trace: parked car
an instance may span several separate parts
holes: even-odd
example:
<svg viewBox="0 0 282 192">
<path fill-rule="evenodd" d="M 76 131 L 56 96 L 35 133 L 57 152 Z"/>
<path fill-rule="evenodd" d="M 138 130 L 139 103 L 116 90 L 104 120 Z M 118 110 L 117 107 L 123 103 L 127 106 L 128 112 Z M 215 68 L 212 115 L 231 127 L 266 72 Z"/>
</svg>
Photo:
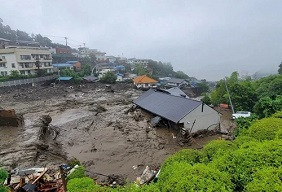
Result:
<svg viewBox="0 0 282 192">
<path fill-rule="evenodd" d="M 244 111 L 237 111 L 236 113 L 232 114 L 232 118 L 235 119 L 239 118 L 240 117 L 247 118 L 245 117 L 250 117 L 251 113 L 252 112 Z"/>
</svg>

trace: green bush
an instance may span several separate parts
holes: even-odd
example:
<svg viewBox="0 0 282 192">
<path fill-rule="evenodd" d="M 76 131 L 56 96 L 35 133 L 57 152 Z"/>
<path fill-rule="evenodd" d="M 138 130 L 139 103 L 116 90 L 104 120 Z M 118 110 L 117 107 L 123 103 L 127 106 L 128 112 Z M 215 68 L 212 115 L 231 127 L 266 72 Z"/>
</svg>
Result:
<svg viewBox="0 0 282 192">
<path fill-rule="evenodd" d="M 249 182 L 252 181 L 253 174 L 262 168 L 266 166 L 278 167 L 281 165 L 282 153 L 282 140 L 270 140 L 272 141 L 257 142 L 253 142 L 245 143 L 238 149 L 231 153 L 227 153 L 221 157 L 217 158 L 211 163 L 220 170 L 229 173 L 231 177 L 232 182 L 236 185 L 236 191 L 242 191 Z"/>
<path fill-rule="evenodd" d="M 117 77 L 116 76 L 113 72 L 109 71 L 106 73 L 105 73 L 101 79 L 101 82 L 106 83 L 112 84 L 116 82 Z"/>
<path fill-rule="evenodd" d="M 204 94 L 204 96 L 201 100 L 202 102 L 208 105 L 212 104 L 211 103 L 211 100 L 209 96 L 206 94 Z"/>
<path fill-rule="evenodd" d="M 179 162 L 184 162 L 188 163 L 192 165 L 200 162 L 201 155 L 200 151 L 191 149 L 183 149 L 181 150 L 167 158 L 164 163 L 163 162 L 162 169 L 163 169 L 167 166 L 171 165 L 172 163 Z"/>
<path fill-rule="evenodd" d="M 259 117 L 260 118 L 268 117 L 275 113 L 275 112 L 280 111 L 282 110 L 282 96 L 280 95 L 278 95 L 273 99 L 267 96 L 265 97 L 260 98 L 260 100 L 255 104 L 254 109 L 255 112 Z"/>
<path fill-rule="evenodd" d="M 0 168 L 0 192 L 8 192 L 8 188 L 3 186 L 3 183 L 8 176 L 8 172 L 2 168 Z"/>
<path fill-rule="evenodd" d="M 282 129 L 282 119 L 276 118 L 265 118 L 257 121 L 252 125 L 250 127 L 245 135 L 249 136 L 261 141 L 264 140 L 270 140 L 275 139 L 276 135 L 277 132 Z"/>
<path fill-rule="evenodd" d="M 250 183 L 247 184 L 246 188 L 246 192 L 252 192 L 271 191 L 282 191 L 282 167 L 279 168 L 267 167 L 260 170 L 254 174 L 253 179 Z"/>
<path fill-rule="evenodd" d="M 81 178 L 85 177 L 85 167 L 81 166 L 79 166 L 79 167 L 75 169 L 75 171 L 70 174 L 67 178 L 67 180 L 70 180 L 76 178 Z"/>
<path fill-rule="evenodd" d="M 282 111 L 279 111 L 275 113 L 270 117 L 277 118 L 282 118 Z"/>
<path fill-rule="evenodd" d="M 67 186 L 67 188 L 68 192 L 93 192 L 98 190 L 98 186 L 94 183 L 93 179 L 92 179 L 88 177 L 83 177 L 81 178 L 74 178 L 68 181 Z"/>
<path fill-rule="evenodd" d="M 2 184 L 8 176 L 8 173 L 5 169 L 1 168 L 0 169 L 0 184 Z"/>
<path fill-rule="evenodd" d="M 208 191 L 212 192 L 227 191 L 233 191 L 233 185 L 231 182 L 230 178 L 227 173 L 222 172 L 212 167 L 202 164 L 196 164 L 193 166 L 188 163 L 184 162 L 176 162 L 162 169 L 157 184 L 162 191 L 166 192 L 171 192 L 176 191 L 174 192 L 185 191 Z"/>
<path fill-rule="evenodd" d="M 74 158 L 73 158 L 68 161 L 68 165 L 72 168 L 76 165 L 81 165 L 80 161 L 78 159 Z"/>
<path fill-rule="evenodd" d="M 212 141 L 203 148 L 202 153 L 202 162 L 206 162 L 207 163 L 212 161 L 213 159 L 223 155 L 226 153 L 233 151 L 238 147 L 233 143 L 231 141 L 221 140 L 215 140 L 213 141 Z"/>
<path fill-rule="evenodd" d="M 239 135 L 243 133 L 244 134 L 247 129 L 256 121 L 258 117 L 254 114 L 250 114 L 252 115 L 249 117 L 244 118 L 242 117 L 236 119 L 235 122 L 237 127 L 234 131 L 234 135 L 237 137 Z"/>
<path fill-rule="evenodd" d="M 258 140 L 252 137 L 248 136 L 240 136 L 236 138 L 236 139 L 232 142 L 239 147 L 244 144 L 250 142 L 257 142 Z"/>
</svg>

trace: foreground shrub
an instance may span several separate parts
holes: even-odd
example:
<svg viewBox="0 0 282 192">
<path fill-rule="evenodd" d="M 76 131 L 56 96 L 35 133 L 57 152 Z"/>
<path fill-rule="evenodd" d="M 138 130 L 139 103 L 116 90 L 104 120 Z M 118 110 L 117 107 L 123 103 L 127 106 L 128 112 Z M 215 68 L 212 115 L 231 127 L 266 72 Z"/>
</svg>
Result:
<svg viewBox="0 0 282 192">
<path fill-rule="evenodd" d="M 258 140 L 252 137 L 248 136 L 240 136 L 236 138 L 236 139 L 232 142 L 239 147 L 245 143 L 252 142 L 258 142 Z"/>
<path fill-rule="evenodd" d="M 236 185 L 236 191 L 242 191 L 249 182 L 252 181 L 253 174 L 262 168 L 266 166 L 278 167 L 281 165 L 282 153 L 282 140 L 272 140 L 274 141 L 254 142 L 245 143 L 238 149 L 231 153 L 228 153 L 216 159 L 211 163 L 221 171 L 227 172 L 230 174 L 232 182 Z"/>
<path fill-rule="evenodd" d="M 206 162 L 206 163 L 210 162 L 215 158 L 219 156 L 221 156 L 236 149 L 237 147 L 235 144 L 230 141 L 222 140 L 216 140 L 212 141 L 203 148 L 202 153 L 202 162 Z"/>
<path fill-rule="evenodd" d="M 188 163 L 192 165 L 196 163 L 199 163 L 200 161 L 201 156 L 201 152 L 197 150 L 189 149 L 183 149 L 179 151 L 167 158 L 163 164 L 162 169 L 163 169 L 167 166 L 172 164 L 176 162 L 183 162 Z"/>
<path fill-rule="evenodd" d="M 233 191 L 233 185 L 228 174 L 220 171 L 212 167 L 202 164 L 196 164 L 193 166 L 188 163 L 184 162 L 176 162 L 168 165 L 163 169 L 161 171 L 157 185 L 161 191 L 169 191 L 169 192 L 173 191 L 177 192 L 182 191 L 208 191 L 213 192 L 226 191 Z"/>
<path fill-rule="evenodd" d="M 85 167 L 81 166 L 80 166 L 66 178 L 68 179 L 66 180 L 70 180 L 76 178 L 81 178 L 85 177 Z"/>
<path fill-rule="evenodd" d="M 8 188 L 3 186 L 3 183 L 8 176 L 8 172 L 2 168 L 0 168 L 0 192 L 8 192 Z"/>
<path fill-rule="evenodd" d="M 0 168 L 0 184 L 2 184 L 8 176 L 8 172 L 2 168 Z"/>
<path fill-rule="evenodd" d="M 279 168 L 267 167 L 260 170 L 254 174 L 253 179 L 254 180 L 247 184 L 246 189 L 247 192 L 252 192 L 271 191 L 282 191 L 282 167 Z"/>
<path fill-rule="evenodd" d="M 279 111 L 275 113 L 270 117 L 277 118 L 282 118 L 282 111 Z"/>
<path fill-rule="evenodd" d="M 261 141 L 264 140 L 271 140 L 275 139 L 277 132 L 282 129 L 282 119 L 276 118 L 265 118 L 255 122 L 253 125 L 251 125 L 246 135 L 254 138 Z"/>
<path fill-rule="evenodd" d="M 234 131 L 234 134 L 236 137 L 240 135 L 240 134 L 244 134 L 244 133 L 258 118 L 255 114 L 251 114 L 251 116 L 249 117 L 244 118 L 242 117 L 236 119 L 235 122 L 237 127 Z"/>
<path fill-rule="evenodd" d="M 84 177 L 80 178 L 75 178 L 68 181 L 67 186 L 67 191 L 70 192 L 93 192 L 98 190 L 98 186 L 95 185 L 93 179 L 87 177 Z"/>
</svg>

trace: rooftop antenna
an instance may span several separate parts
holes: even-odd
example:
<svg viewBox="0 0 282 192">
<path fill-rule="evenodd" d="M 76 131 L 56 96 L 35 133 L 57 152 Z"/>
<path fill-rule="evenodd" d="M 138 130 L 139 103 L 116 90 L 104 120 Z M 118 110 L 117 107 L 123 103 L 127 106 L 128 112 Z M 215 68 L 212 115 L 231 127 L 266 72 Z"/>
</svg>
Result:
<svg viewBox="0 0 282 192">
<path fill-rule="evenodd" d="M 228 95 L 231 107 L 233 115 L 235 113 L 231 99 L 229 91 L 227 85 L 226 80 L 226 76 L 224 79 L 225 85 Z"/>
</svg>

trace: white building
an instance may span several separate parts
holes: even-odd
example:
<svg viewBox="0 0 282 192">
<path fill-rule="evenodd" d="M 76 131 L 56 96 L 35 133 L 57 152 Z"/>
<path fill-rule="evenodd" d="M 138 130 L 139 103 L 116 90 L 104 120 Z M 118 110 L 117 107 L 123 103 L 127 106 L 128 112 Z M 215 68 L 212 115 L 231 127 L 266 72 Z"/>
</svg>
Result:
<svg viewBox="0 0 282 192">
<path fill-rule="evenodd" d="M 117 60 L 117 58 L 113 56 L 106 56 L 106 60 L 107 58 L 108 62 L 113 63 Z"/>
<path fill-rule="evenodd" d="M 11 47 L 7 47 L 4 49 L 0 49 L 0 75 L 4 76 L 9 75 L 10 75 L 13 70 L 17 71 L 21 74 L 23 75 L 36 74 L 36 70 L 39 68 L 40 69 L 46 70 L 47 73 L 53 73 L 52 58 L 51 53 L 48 48 L 30 47 L 15 47 L 9 46 Z"/>
<path fill-rule="evenodd" d="M 130 58 L 132 59 L 128 59 L 127 62 L 129 64 L 133 66 L 136 65 L 140 64 L 141 65 L 145 67 L 145 69 L 148 65 L 149 61 L 148 59 L 142 59 Z"/>
<path fill-rule="evenodd" d="M 90 57 L 91 54 L 93 54 L 96 58 L 98 62 L 103 62 L 107 61 L 107 57 L 105 55 L 107 54 L 104 52 L 99 51 L 96 49 L 92 49 L 85 47 L 81 47 L 79 48 L 78 48 L 80 56 L 81 57 Z"/>
</svg>

